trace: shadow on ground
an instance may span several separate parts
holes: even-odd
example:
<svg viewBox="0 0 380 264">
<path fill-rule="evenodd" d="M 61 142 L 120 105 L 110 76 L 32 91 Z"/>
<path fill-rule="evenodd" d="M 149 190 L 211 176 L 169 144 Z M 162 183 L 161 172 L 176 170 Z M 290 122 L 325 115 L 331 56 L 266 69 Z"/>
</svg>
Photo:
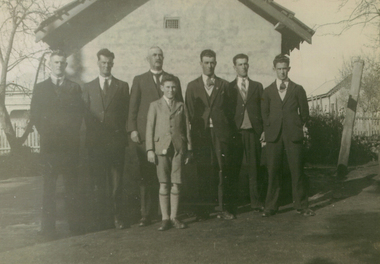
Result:
<svg viewBox="0 0 380 264">
<path fill-rule="evenodd" d="M 340 245 L 344 248 L 351 258 L 356 259 L 361 263 L 379 263 L 380 259 L 380 213 L 370 212 L 369 213 L 364 210 L 362 211 L 354 211 L 343 214 L 337 215 L 327 219 L 328 221 L 328 232 L 325 234 L 311 235 L 305 239 L 320 243 L 332 242 Z M 324 260 L 315 259 L 309 264 L 326 263 L 330 262 L 323 262 Z"/>
</svg>

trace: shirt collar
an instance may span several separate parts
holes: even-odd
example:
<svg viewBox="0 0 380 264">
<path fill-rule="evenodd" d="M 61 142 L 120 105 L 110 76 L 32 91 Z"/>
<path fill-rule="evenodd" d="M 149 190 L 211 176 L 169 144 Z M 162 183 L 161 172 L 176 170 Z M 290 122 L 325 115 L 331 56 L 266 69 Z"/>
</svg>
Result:
<svg viewBox="0 0 380 264">
<path fill-rule="evenodd" d="M 104 83 L 105 80 L 110 81 L 111 81 L 113 76 L 111 75 L 106 77 L 99 75 L 99 79 L 101 83 Z"/>
<path fill-rule="evenodd" d="M 239 86 L 244 78 L 246 82 L 247 82 L 249 78 L 247 77 L 249 76 L 247 76 L 243 78 L 244 77 L 237 76 L 237 84 L 238 82 Z"/>
<path fill-rule="evenodd" d="M 171 99 L 168 99 L 164 94 L 163 97 L 166 102 L 170 107 L 172 102 L 173 103 L 174 102 L 174 98 L 170 100 Z"/>
<path fill-rule="evenodd" d="M 210 78 L 211 78 L 211 81 L 212 79 L 215 83 L 215 75 L 214 75 L 210 77 L 206 75 L 202 74 L 202 79 L 205 85 L 207 83 L 207 79 Z"/>
<path fill-rule="evenodd" d="M 65 78 L 65 75 L 61 77 L 58 77 L 52 74 L 51 73 L 50 78 L 51 78 L 53 83 L 56 84 L 57 84 L 57 80 L 59 80 L 59 85 L 63 85 L 62 84 Z"/>
<path fill-rule="evenodd" d="M 276 81 L 277 88 L 279 91 L 280 87 L 280 86 L 282 82 L 283 81 L 277 78 Z M 284 80 L 284 84 L 285 84 L 287 90 L 289 83 L 289 79 L 285 79 L 287 80 Z"/>
<path fill-rule="evenodd" d="M 157 75 L 158 74 L 162 74 L 163 72 L 163 70 L 159 71 L 155 71 L 157 70 L 150 69 L 150 70 L 152 73 L 153 74 Z"/>
</svg>

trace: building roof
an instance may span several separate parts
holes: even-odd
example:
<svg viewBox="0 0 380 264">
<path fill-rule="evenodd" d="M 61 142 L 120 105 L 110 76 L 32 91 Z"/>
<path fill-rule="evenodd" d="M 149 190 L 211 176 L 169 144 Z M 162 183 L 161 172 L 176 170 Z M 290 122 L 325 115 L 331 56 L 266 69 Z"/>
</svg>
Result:
<svg viewBox="0 0 380 264">
<path fill-rule="evenodd" d="M 81 48 L 100 34 L 114 25 L 119 21 L 142 5 L 150 0 L 75 0 L 59 9 L 51 16 L 42 22 L 35 31 L 36 35 L 36 42 L 42 41 L 46 43 L 53 49 L 64 47 L 66 52 L 71 53 Z M 281 33 L 282 37 L 281 52 L 288 55 L 294 48 L 299 49 L 300 43 L 305 41 L 311 44 L 313 34 L 316 32 L 295 18 L 295 14 L 291 11 L 271 0 L 237 0 L 272 24 L 277 31 Z M 105 18 L 104 14 L 113 14 Z M 77 39 L 78 34 L 82 37 Z"/>
<path fill-rule="evenodd" d="M 341 89 L 343 88 L 347 88 L 351 84 L 352 74 L 350 74 L 332 88 L 328 88 L 332 86 L 331 83 L 333 81 L 330 81 L 326 82 L 319 87 L 311 93 L 312 94 L 308 97 L 308 101 L 315 100 L 327 97 L 329 97 L 337 92 Z"/>
</svg>

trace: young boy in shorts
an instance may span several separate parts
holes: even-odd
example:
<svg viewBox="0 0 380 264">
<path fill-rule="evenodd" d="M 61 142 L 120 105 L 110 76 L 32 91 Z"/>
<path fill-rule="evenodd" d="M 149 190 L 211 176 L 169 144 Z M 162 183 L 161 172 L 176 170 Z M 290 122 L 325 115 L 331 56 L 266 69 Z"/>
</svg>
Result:
<svg viewBox="0 0 380 264">
<path fill-rule="evenodd" d="M 149 109 L 147 118 L 146 139 L 146 148 L 148 161 L 152 163 L 156 164 L 158 180 L 160 184 L 159 195 L 159 199 L 162 215 L 162 222 L 159 231 L 163 231 L 167 230 L 171 227 L 182 229 L 186 227 L 177 217 L 180 194 L 180 186 L 182 182 L 182 165 L 188 163 L 192 147 L 191 146 L 190 132 L 187 111 L 183 102 L 179 102 L 175 100 L 175 94 L 182 91 L 178 90 L 175 76 L 167 74 L 163 76 L 160 87 L 164 95 L 158 100 L 151 103 Z"/>
</svg>

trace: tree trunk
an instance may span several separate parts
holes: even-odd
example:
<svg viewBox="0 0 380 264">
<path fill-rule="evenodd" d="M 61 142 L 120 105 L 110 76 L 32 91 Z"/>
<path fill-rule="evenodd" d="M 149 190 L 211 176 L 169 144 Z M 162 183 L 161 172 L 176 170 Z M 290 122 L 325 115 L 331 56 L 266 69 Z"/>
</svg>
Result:
<svg viewBox="0 0 380 264">
<path fill-rule="evenodd" d="M 5 101 L 1 100 L 3 101 L 0 104 L 0 127 L 3 129 L 11 148 L 11 149 L 16 147 L 16 149 L 18 144 L 19 146 L 19 143 L 17 143 L 15 131 L 12 125 L 9 114 L 5 106 L 5 103 L 2 103 Z"/>
</svg>

